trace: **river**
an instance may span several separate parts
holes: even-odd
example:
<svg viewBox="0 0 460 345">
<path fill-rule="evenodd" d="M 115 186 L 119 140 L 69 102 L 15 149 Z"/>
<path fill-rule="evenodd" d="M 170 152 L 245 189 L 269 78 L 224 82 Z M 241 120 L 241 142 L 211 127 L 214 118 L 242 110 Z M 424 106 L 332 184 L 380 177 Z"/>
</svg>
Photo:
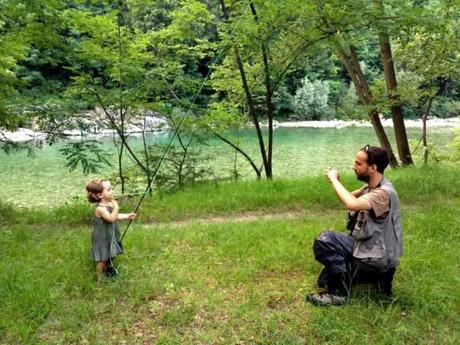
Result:
<svg viewBox="0 0 460 345">
<path fill-rule="evenodd" d="M 84 186 L 94 175 L 84 176 L 81 169 L 71 172 L 64 166 L 65 161 L 59 150 L 64 143 L 58 143 L 35 151 L 35 158 L 28 157 L 25 151 L 8 155 L 0 151 L 0 201 L 10 203 L 22 207 L 54 207 L 84 196 Z M 332 166 L 342 170 L 350 171 L 354 156 L 357 150 L 367 144 L 378 145 L 377 139 L 371 127 L 346 127 L 344 128 L 279 128 L 275 129 L 273 164 L 275 178 L 287 178 L 321 174 L 326 166 Z M 206 146 L 202 146 L 202 152 L 212 157 L 207 164 L 220 176 L 230 176 L 235 162 L 234 150 L 218 139 L 212 137 Z M 448 150 L 447 145 L 454 137 L 454 128 L 429 128 L 428 141 L 439 151 Z M 239 133 L 241 145 L 254 159 L 259 165 L 261 161 L 253 130 L 244 130 Z M 116 170 L 116 150 L 112 138 L 103 138 L 104 147 L 112 154 L 113 168 L 104 168 L 99 177 L 107 177 Z M 236 165 L 243 179 L 254 179 L 255 175 L 248 163 L 238 154 Z M 420 137 L 420 129 L 408 128 L 408 134 L 412 149 Z M 170 135 L 160 134 L 152 134 L 148 139 L 150 143 L 167 142 Z M 133 137 L 129 143 L 134 147 L 141 148 L 140 137 Z M 395 147 L 391 128 L 385 128 L 391 141 Z M 229 136 L 234 139 L 238 136 L 234 133 Z"/>
</svg>

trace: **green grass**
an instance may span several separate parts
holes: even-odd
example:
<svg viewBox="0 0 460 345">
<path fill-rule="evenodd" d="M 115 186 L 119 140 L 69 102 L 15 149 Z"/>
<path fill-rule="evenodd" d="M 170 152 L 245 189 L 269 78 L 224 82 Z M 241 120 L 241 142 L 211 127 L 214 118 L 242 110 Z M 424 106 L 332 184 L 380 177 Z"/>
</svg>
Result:
<svg viewBox="0 0 460 345">
<path fill-rule="evenodd" d="M 200 186 L 152 200 L 143 206 L 139 222 L 133 226 L 125 241 L 126 252 L 115 261 L 122 275 L 98 284 L 93 279 L 94 266 L 88 259 L 91 229 L 86 223 L 90 216 L 87 205 L 71 206 L 48 212 L 11 210 L 7 205 L 0 205 L 2 227 L 0 241 L 0 344 L 73 344 L 78 343 L 101 344 L 344 344 L 459 344 L 460 276 L 460 227 L 457 220 L 460 207 L 458 169 L 440 166 L 429 169 L 402 169 L 388 174 L 395 183 L 402 199 L 405 236 L 405 254 L 395 276 L 394 287 L 395 298 L 391 301 L 382 300 L 367 286 L 358 288 L 344 307 L 318 308 L 304 302 L 305 294 L 313 290 L 320 265 L 315 262 L 311 249 L 315 236 L 325 228 L 344 229 L 344 213 L 324 177 L 306 179 Z M 279 214 L 276 218 L 246 220 L 242 215 L 246 212 Z M 359 186 L 352 176 L 344 176 L 347 185 Z M 169 220 L 188 220 L 182 223 L 168 223 Z M 217 215 L 225 217 L 217 221 L 209 221 Z M 291 211 L 296 217 L 282 217 Z"/>
<path fill-rule="evenodd" d="M 205 183 L 184 189 L 173 194 L 161 194 L 145 199 L 139 211 L 139 222 L 149 223 L 175 221 L 207 217 L 237 215 L 245 212 L 266 213 L 278 213 L 307 210 L 322 210 L 326 208 L 341 209 L 341 205 L 323 176 L 298 179 L 277 179 L 273 181 L 244 181 L 233 183 Z M 428 200 L 460 197 L 460 179 L 458 179 L 459 168 L 446 165 L 432 165 L 428 167 L 415 168 L 413 167 L 388 171 L 387 177 L 395 184 L 402 201 L 407 205 L 419 205 Z M 56 209 L 14 209 L 9 205 L 0 203 L 0 224 L 21 222 L 31 224 L 42 223 L 46 224 L 89 225 L 93 214 L 92 206 L 83 197 Z M 140 199 L 139 195 L 130 199 L 124 198 L 121 204 L 122 211 L 127 212 L 135 207 Z M 361 185 L 352 174 L 346 174 L 342 177 L 344 184 L 350 189 L 357 188 Z"/>
</svg>

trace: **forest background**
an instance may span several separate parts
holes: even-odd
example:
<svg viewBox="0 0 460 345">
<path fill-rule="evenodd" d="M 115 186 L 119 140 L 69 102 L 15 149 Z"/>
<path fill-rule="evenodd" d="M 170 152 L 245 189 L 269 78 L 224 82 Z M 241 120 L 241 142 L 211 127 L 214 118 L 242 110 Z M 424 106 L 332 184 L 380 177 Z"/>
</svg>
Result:
<svg viewBox="0 0 460 345">
<path fill-rule="evenodd" d="M 26 3 L 5 0 L 0 3 L 0 122 L 1 134 L 24 126 L 46 133 L 45 143 L 52 144 L 73 130 L 85 136 L 107 127 L 118 134 L 118 178 L 124 192 L 129 173 L 122 157 L 129 156 L 145 182 L 154 174 L 164 148 L 145 146 L 140 153 L 129 146 L 130 126 L 134 122 L 143 134 L 153 129 L 146 120 L 151 116 L 162 120 L 154 125 L 177 133 L 178 144 L 171 149 L 170 175 L 176 175 L 174 186 L 207 174 L 192 167 L 200 155 L 192 150 L 195 143 L 206 141 L 209 136 L 217 137 L 245 159 L 258 177 L 272 178 L 273 130 L 277 120 L 365 119 L 372 123 L 380 144 L 390 150 L 392 166 L 413 164 L 403 119 L 420 118 L 424 120 L 423 143 L 427 160 L 429 148 L 426 138 L 426 120 L 429 116 L 446 117 L 458 116 L 460 110 L 459 79 L 459 1 L 309 1 L 299 4 L 295 1 L 144 1 L 130 0 L 108 1 L 30 1 Z M 107 162 L 97 139 L 71 143 L 63 150 L 71 169 L 81 166 L 85 173 L 95 172 Z M 259 149 L 257 157 L 244 151 L 236 138 L 228 133 L 248 126 L 255 128 Z M 397 148 L 392 147 L 381 124 L 381 117 L 392 117 Z M 8 152 L 21 146 L 0 134 L 1 147 Z"/>
</svg>

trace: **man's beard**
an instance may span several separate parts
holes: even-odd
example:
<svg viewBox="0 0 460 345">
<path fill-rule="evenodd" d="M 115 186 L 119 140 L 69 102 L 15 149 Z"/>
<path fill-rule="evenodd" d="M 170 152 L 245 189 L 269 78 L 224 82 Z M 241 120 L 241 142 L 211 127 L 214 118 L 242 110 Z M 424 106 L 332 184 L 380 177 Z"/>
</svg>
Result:
<svg viewBox="0 0 460 345">
<path fill-rule="evenodd" d="M 361 174 L 357 174 L 357 179 L 366 183 L 368 183 L 370 178 L 370 176 L 368 175 Z"/>
</svg>

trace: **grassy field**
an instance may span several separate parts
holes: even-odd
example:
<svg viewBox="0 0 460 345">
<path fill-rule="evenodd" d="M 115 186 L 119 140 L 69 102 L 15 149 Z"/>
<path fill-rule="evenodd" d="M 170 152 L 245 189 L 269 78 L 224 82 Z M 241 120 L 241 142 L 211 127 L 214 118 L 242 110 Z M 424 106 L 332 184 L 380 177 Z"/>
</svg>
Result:
<svg viewBox="0 0 460 345">
<path fill-rule="evenodd" d="M 137 222 L 128 233 L 125 242 L 126 252 L 115 261 L 121 275 L 98 283 L 93 278 L 94 266 L 89 260 L 91 208 L 82 201 L 50 211 L 20 210 L 0 204 L 0 343 L 6 344 L 370 344 L 458 344 L 460 317 L 460 227 L 458 223 L 460 204 L 460 169 L 443 166 L 433 166 L 428 169 L 412 168 L 389 172 L 388 176 L 395 183 L 401 199 L 405 234 L 405 254 L 395 276 L 393 301 L 382 300 L 369 286 L 358 287 L 344 307 L 321 308 L 305 303 L 305 294 L 315 289 L 315 279 L 321 268 L 315 261 L 311 249 L 314 238 L 325 228 L 344 229 L 345 213 L 324 177 L 289 180 L 200 185 L 174 194 L 152 198 L 143 205 Z M 350 175 L 343 178 L 347 186 L 356 187 L 360 184 Z M 122 207 L 127 212 L 137 200 L 127 200 Z"/>
</svg>

